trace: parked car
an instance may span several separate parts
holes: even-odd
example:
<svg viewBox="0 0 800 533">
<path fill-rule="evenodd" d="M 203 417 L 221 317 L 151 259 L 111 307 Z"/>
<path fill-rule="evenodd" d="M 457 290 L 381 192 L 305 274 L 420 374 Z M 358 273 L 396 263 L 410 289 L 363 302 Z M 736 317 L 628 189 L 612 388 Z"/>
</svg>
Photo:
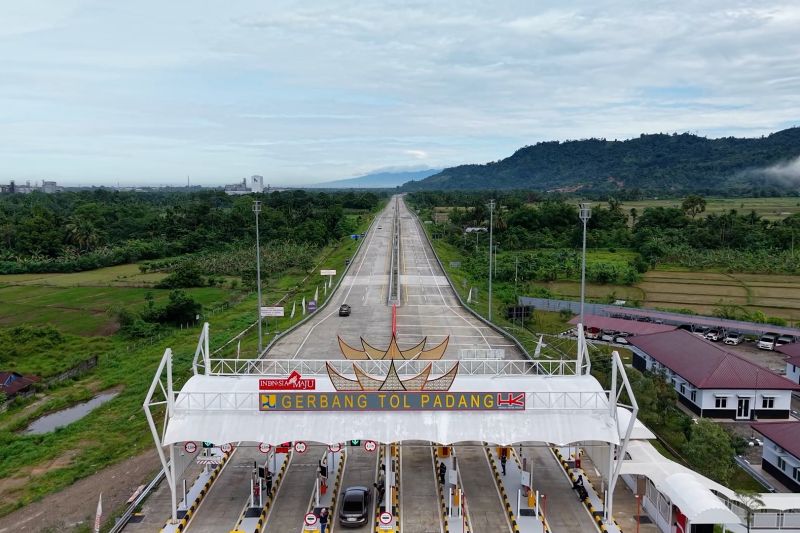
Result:
<svg viewBox="0 0 800 533">
<path fill-rule="evenodd" d="M 705 334 L 705 338 L 714 342 L 722 341 L 725 335 L 723 331 L 719 329 L 713 329 Z"/>
<path fill-rule="evenodd" d="M 796 338 L 792 335 L 791 335 L 785 334 L 787 335 L 781 335 L 776 339 L 775 343 L 775 347 L 781 346 L 786 344 L 790 344 L 796 342 Z"/>
<path fill-rule="evenodd" d="M 616 332 L 604 330 L 600 338 L 603 341 L 610 342 L 614 342 L 614 339 L 616 335 Z"/>
<path fill-rule="evenodd" d="M 342 317 L 350 316 L 351 312 L 351 307 L 347 304 L 342 304 L 339 309 L 339 316 Z"/>
<path fill-rule="evenodd" d="M 743 334 L 739 332 L 729 332 L 724 338 L 723 342 L 728 345 L 737 345 L 743 342 L 744 338 Z"/>
<path fill-rule="evenodd" d="M 778 334 L 774 333 L 766 333 L 758 340 L 757 346 L 759 349 L 768 350 L 774 350 L 775 344 L 779 336 Z"/>
<path fill-rule="evenodd" d="M 367 524 L 371 497 L 371 493 L 370 489 L 364 486 L 353 486 L 346 489 L 343 494 L 341 507 L 339 513 L 339 521 L 341 526 L 346 527 L 359 527 Z"/>
<path fill-rule="evenodd" d="M 629 344 L 628 339 L 622 336 L 617 336 L 614 340 L 615 343 L 620 344 L 626 345 Z"/>
<path fill-rule="evenodd" d="M 695 326 L 693 329 L 692 333 L 701 337 L 705 337 L 708 332 L 709 332 L 710 328 L 706 326 Z"/>
</svg>

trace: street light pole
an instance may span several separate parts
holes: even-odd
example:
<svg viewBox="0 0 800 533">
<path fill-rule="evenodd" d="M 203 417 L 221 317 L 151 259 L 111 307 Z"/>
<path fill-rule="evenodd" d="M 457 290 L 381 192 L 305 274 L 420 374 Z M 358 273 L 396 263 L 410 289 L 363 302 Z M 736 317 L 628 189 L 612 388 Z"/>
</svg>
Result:
<svg viewBox="0 0 800 533">
<path fill-rule="evenodd" d="M 259 226 L 259 215 L 261 211 L 261 201 L 254 201 L 252 209 L 255 215 L 256 229 L 256 242 L 257 276 L 258 314 L 257 312 L 258 322 L 258 354 L 260 358 L 262 348 L 262 320 L 261 315 L 262 297 L 261 288 L 260 265 L 260 249 Z"/>
<path fill-rule="evenodd" d="M 583 224 L 582 264 L 581 273 L 581 286 L 580 309 L 580 317 L 581 325 L 585 328 L 584 312 L 585 292 L 585 280 L 586 258 L 586 239 L 587 223 L 591 216 L 591 206 L 587 203 L 582 203 L 579 207 L 579 217 Z"/>
<path fill-rule="evenodd" d="M 489 231 L 490 235 L 489 246 L 489 274 L 488 297 L 488 320 L 492 321 L 492 280 L 493 276 L 492 269 L 492 264 L 493 228 L 493 210 L 495 206 L 495 202 L 493 198 L 489 203 L 490 215 L 490 226 Z"/>
</svg>

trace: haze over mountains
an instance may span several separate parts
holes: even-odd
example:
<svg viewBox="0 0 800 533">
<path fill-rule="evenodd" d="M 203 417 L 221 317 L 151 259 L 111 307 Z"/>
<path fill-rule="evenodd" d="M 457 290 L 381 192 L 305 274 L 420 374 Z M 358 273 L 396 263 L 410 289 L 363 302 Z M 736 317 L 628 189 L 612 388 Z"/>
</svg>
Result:
<svg viewBox="0 0 800 533">
<path fill-rule="evenodd" d="M 406 183 L 403 190 L 502 189 L 531 189 L 543 191 L 577 192 L 595 192 L 632 191 L 673 193 L 690 192 L 725 194 L 772 194 L 799 189 L 800 176 L 800 127 L 794 127 L 759 138 L 727 138 L 710 139 L 690 134 L 650 134 L 623 141 L 599 139 L 543 142 L 521 148 L 508 158 L 485 164 L 468 164 L 445 169 L 425 179 Z"/>
<path fill-rule="evenodd" d="M 421 180 L 439 172 L 441 169 L 423 169 L 425 170 L 391 171 L 378 171 L 357 177 L 338 180 L 310 185 L 311 188 L 394 188 L 412 180 Z"/>
</svg>

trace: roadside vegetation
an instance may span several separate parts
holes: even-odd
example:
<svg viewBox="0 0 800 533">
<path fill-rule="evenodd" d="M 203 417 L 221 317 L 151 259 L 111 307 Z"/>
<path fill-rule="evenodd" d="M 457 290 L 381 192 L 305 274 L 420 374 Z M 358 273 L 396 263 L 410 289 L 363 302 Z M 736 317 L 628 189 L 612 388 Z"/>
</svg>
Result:
<svg viewBox="0 0 800 533">
<path fill-rule="evenodd" d="M 707 214 L 708 202 L 700 196 L 690 196 L 672 205 L 628 209 L 614 198 L 594 207 L 587 227 L 587 300 L 606 304 L 625 299 L 626 304 L 779 324 L 800 320 L 800 266 L 793 242 L 800 234 L 800 214 L 791 214 L 779 219 L 766 219 L 756 212 L 742 213 L 732 210 Z M 419 192 L 408 194 L 409 203 L 416 208 L 434 240 L 444 245 L 465 275 L 479 283 L 488 277 L 488 197 L 495 196 L 498 203 L 493 215 L 496 262 L 494 276 L 496 294 L 507 304 L 513 303 L 518 295 L 573 299 L 579 294 L 581 227 L 576 204 L 559 195 L 544 195 L 528 191 L 502 193 L 439 192 Z"/>
<path fill-rule="evenodd" d="M 34 396 L 9 400 L 0 416 L 0 516 L 64 487 L 111 464 L 151 450 L 153 443 L 140 406 L 165 347 L 173 348 L 177 387 L 187 380 L 202 321 L 211 321 L 211 348 L 216 350 L 245 330 L 237 342 L 227 344 L 221 353 L 228 356 L 253 357 L 257 344 L 255 278 L 255 249 L 247 243 L 252 225 L 251 198 L 239 199 L 238 203 L 247 216 L 239 230 L 240 242 L 219 242 L 205 250 L 76 273 L 31 273 L 0 276 L 0 352 L 0 366 L 45 377 Z M 304 318 L 298 304 L 304 296 L 309 301 L 319 289 L 320 304 L 325 298 L 324 282 L 318 271 L 321 267 L 337 269 L 336 284 L 359 244 L 349 234 L 363 232 L 386 200 L 370 194 L 368 205 L 334 210 L 339 220 L 320 223 L 312 233 L 261 231 L 263 305 L 285 305 L 286 318 L 266 321 L 264 345 L 279 332 Z M 79 421 L 44 435 L 29 435 L 22 432 L 35 418 L 90 399 L 108 389 L 120 394 Z M 343 197 L 358 197 L 349 193 L 311 201 L 310 195 L 290 201 L 310 219 L 324 220 L 308 207 L 316 205 L 320 214 L 344 203 Z M 98 360 L 97 366 L 60 382 L 48 383 L 48 379 L 95 355 Z M 262 212 L 262 229 L 267 226 L 266 220 L 279 220 L 284 212 L 267 207 Z M 289 317 L 292 301 L 298 301 L 295 317 Z M 312 234 L 323 238 L 307 239 Z"/>
</svg>

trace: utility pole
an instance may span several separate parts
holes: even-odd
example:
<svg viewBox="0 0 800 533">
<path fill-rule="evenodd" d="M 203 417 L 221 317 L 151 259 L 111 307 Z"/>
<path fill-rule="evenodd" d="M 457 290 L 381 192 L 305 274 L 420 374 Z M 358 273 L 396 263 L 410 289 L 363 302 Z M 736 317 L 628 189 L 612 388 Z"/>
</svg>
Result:
<svg viewBox="0 0 800 533">
<path fill-rule="evenodd" d="M 581 287 L 580 310 L 580 318 L 581 324 L 585 329 L 584 313 L 585 291 L 585 279 L 586 257 L 586 239 L 587 223 L 591 216 L 591 207 L 589 203 L 582 203 L 579 207 L 579 217 L 583 224 L 582 264 L 581 273 Z"/>
<path fill-rule="evenodd" d="M 489 274 L 488 297 L 488 320 L 491 321 L 492 319 L 492 268 L 493 263 L 492 258 L 493 234 L 493 210 L 495 206 L 495 200 L 491 199 L 488 205 L 490 210 L 489 247 Z"/>
<path fill-rule="evenodd" d="M 260 249 L 259 226 L 259 215 L 261 211 L 261 201 L 254 201 L 252 209 L 255 214 L 256 230 L 256 242 L 257 274 L 257 279 L 258 311 L 257 315 L 258 319 L 258 356 L 261 357 L 262 347 L 262 320 L 261 316 L 262 298 L 261 286 L 260 265 Z"/>
</svg>

